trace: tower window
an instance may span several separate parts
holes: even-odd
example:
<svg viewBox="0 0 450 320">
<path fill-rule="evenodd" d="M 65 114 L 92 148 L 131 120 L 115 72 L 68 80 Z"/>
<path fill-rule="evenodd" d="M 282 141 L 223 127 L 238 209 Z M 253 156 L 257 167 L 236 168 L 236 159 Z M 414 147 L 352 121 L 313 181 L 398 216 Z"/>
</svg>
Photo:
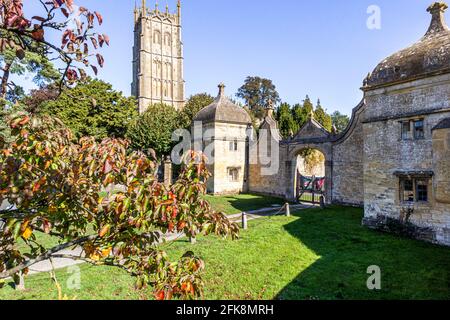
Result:
<svg viewBox="0 0 450 320">
<path fill-rule="evenodd" d="M 171 46 L 171 35 L 168 33 L 166 33 L 164 37 L 164 44 L 168 46 Z"/>
<path fill-rule="evenodd" d="M 161 44 L 161 32 L 159 30 L 155 30 L 153 36 L 153 43 L 157 44 Z"/>
</svg>

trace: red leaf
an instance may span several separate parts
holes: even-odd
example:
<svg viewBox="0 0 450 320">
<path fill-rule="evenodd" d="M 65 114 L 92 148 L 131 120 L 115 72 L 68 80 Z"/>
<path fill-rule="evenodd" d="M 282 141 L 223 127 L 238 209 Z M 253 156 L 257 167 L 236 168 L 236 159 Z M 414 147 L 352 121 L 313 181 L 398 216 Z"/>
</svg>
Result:
<svg viewBox="0 0 450 320">
<path fill-rule="evenodd" d="M 66 8 L 61 8 L 61 11 L 66 18 L 70 17 L 69 16 L 69 14 Z"/>
<path fill-rule="evenodd" d="M 102 26 L 103 20 L 103 19 L 101 15 L 101 14 L 96 11 L 94 13 L 96 16 L 100 26 L 101 24 Z"/>
<path fill-rule="evenodd" d="M 32 33 L 32 36 L 34 40 L 39 41 L 43 41 L 44 39 L 44 30 L 41 28 L 37 28 L 39 29 L 35 29 Z"/>
<path fill-rule="evenodd" d="M 91 37 L 91 41 L 95 49 L 98 49 L 98 44 L 97 40 L 93 37 Z"/>
<path fill-rule="evenodd" d="M 100 54 L 98 54 L 96 55 L 98 63 L 100 66 L 101 67 L 103 67 L 104 63 L 104 59 L 102 55 Z"/>
<path fill-rule="evenodd" d="M 96 66 L 92 65 L 91 66 L 91 67 L 93 70 L 96 76 L 98 73 L 98 68 Z"/>
<path fill-rule="evenodd" d="M 46 20 L 45 18 L 38 16 L 34 16 L 33 15 L 32 20 L 36 20 L 41 22 L 45 22 Z"/>
<path fill-rule="evenodd" d="M 102 35 L 98 35 L 98 40 L 101 48 L 102 46 L 103 48 L 103 45 L 105 41 Z"/>
<path fill-rule="evenodd" d="M 110 44 L 110 39 L 108 35 L 104 34 L 102 35 L 105 42 L 109 47 Z"/>
</svg>

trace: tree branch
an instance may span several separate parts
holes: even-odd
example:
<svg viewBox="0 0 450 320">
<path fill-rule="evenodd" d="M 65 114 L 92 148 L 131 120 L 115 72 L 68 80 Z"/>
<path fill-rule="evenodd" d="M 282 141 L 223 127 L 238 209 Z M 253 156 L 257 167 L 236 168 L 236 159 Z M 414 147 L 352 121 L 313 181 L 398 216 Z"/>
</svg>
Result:
<svg viewBox="0 0 450 320">
<path fill-rule="evenodd" d="M 97 235 L 93 235 L 74 240 L 67 243 L 56 246 L 45 253 L 33 259 L 31 259 L 15 267 L 4 272 L 0 273 L 0 279 L 4 279 L 10 277 L 27 268 L 37 263 L 48 259 L 52 257 L 56 253 L 65 249 L 79 245 L 85 243 L 89 241 L 93 241 L 99 237 Z"/>
</svg>

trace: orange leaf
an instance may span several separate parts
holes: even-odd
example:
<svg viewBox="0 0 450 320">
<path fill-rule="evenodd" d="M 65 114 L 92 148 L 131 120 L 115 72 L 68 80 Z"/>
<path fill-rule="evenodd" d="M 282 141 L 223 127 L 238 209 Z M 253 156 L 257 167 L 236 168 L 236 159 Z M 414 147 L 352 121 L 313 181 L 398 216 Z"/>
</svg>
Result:
<svg viewBox="0 0 450 320">
<path fill-rule="evenodd" d="M 106 258 L 107 257 L 109 256 L 112 250 L 112 248 L 110 248 L 102 250 L 102 257 Z"/>
<path fill-rule="evenodd" d="M 31 236 L 33 232 L 33 230 L 29 227 L 28 226 L 22 234 L 22 237 L 26 240 L 28 240 Z"/>
<path fill-rule="evenodd" d="M 155 299 L 161 301 L 165 299 L 165 295 L 164 291 L 157 291 L 159 292 L 155 292 Z"/>
<path fill-rule="evenodd" d="M 100 230 L 99 234 L 99 238 L 100 236 L 101 238 L 105 236 L 109 231 L 110 229 L 110 225 L 106 225 Z"/>
</svg>

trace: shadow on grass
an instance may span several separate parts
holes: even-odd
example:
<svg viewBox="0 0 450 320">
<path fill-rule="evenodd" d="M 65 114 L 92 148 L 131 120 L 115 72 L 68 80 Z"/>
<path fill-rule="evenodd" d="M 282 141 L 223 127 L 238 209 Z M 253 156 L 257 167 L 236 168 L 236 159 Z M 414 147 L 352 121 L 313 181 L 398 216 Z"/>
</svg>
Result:
<svg viewBox="0 0 450 320">
<path fill-rule="evenodd" d="M 228 214 L 252 211 L 260 209 L 272 207 L 276 205 L 281 206 L 286 202 L 283 199 L 279 198 L 264 196 L 245 194 L 240 195 L 232 196 L 207 196 L 207 200 L 211 203 L 216 210 L 224 212 Z"/>
<path fill-rule="evenodd" d="M 314 299 L 450 299 L 450 249 L 430 244 L 373 231 L 361 226 L 362 210 L 357 208 L 332 207 L 324 210 L 316 209 L 302 211 L 295 215 L 300 218 L 284 227 L 285 229 L 318 255 L 320 259 L 299 275 L 278 294 L 276 298 L 283 300 Z M 368 267 L 373 265 L 379 266 L 381 270 L 382 289 L 378 291 L 370 291 L 366 285 L 369 275 L 367 271 Z"/>
</svg>

